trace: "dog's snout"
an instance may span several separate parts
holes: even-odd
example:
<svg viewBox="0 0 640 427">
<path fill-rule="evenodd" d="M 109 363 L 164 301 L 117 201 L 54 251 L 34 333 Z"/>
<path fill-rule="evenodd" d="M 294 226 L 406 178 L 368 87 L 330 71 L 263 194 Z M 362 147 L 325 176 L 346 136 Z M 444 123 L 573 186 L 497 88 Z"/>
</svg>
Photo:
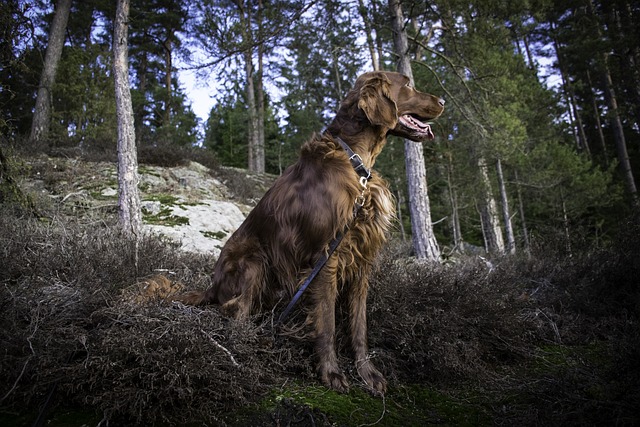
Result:
<svg viewBox="0 0 640 427">
<path fill-rule="evenodd" d="M 441 98 L 438 99 L 438 104 L 443 107 L 444 107 L 445 103 L 445 100 Z"/>
</svg>

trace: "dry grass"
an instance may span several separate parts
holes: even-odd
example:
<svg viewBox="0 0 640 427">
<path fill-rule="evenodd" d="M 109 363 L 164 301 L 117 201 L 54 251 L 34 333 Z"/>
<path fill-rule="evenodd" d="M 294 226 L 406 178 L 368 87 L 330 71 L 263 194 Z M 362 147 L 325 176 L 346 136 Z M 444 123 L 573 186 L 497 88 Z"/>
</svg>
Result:
<svg viewBox="0 0 640 427">
<path fill-rule="evenodd" d="M 137 265 L 132 243 L 103 223 L 80 224 L 56 220 L 46 223 L 22 219 L 9 212 L 0 216 L 0 348 L 0 405 L 4 408 L 39 408 L 46 402 L 88 406 L 99 410 L 106 418 L 127 424 L 182 423 L 201 420 L 223 424 L 223 414 L 247 407 L 257 408 L 262 398 L 289 381 L 316 382 L 308 345 L 275 334 L 270 313 L 242 323 L 223 318 L 215 308 L 198 309 L 164 301 L 150 283 L 158 272 L 189 288 L 207 288 L 213 263 L 209 257 L 180 254 L 166 242 L 146 238 L 139 246 Z M 426 265 L 410 260 L 406 246 L 395 242 L 380 259 L 380 267 L 373 278 L 369 304 L 371 355 L 390 381 L 392 389 L 416 384 L 446 390 L 453 394 L 470 396 L 497 424 L 520 425 L 596 424 L 601 421 L 630 425 L 639 422 L 633 404 L 640 400 L 637 386 L 640 382 L 639 300 L 640 251 L 631 237 L 611 248 L 569 258 L 553 255 L 495 260 L 491 269 L 479 258 L 460 259 L 455 265 Z"/>
</svg>

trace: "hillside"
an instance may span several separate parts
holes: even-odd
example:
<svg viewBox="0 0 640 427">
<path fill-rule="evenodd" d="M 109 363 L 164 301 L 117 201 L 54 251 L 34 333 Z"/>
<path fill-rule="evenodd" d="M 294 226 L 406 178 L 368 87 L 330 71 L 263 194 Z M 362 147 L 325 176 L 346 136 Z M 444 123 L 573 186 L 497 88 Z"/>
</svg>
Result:
<svg viewBox="0 0 640 427">
<path fill-rule="evenodd" d="M 219 167 L 214 171 L 196 162 L 185 160 L 182 165 L 167 167 L 144 164 L 140 165 L 139 171 L 144 227 L 145 233 L 163 236 L 180 245 L 180 249 L 189 252 L 208 254 L 216 257 L 227 238 L 239 226 L 258 198 L 269 186 L 275 177 L 253 175 L 238 169 Z M 102 216 L 109 219 L 114 215 L 117 204 L 117 165 L 111 162 L 87 161 L 64 157 L 51 157 L 43 155 L 25 159 L 26 169 L 29 173 L 22 182 L 23 188 L 57 213 L 70 216 L 78 221 L 89 220 Z M 247 195 L 245 190 L 252 186 L 252 194 Z M 230 190 L 229 186 L 235 186 L 236 192 Z"/>
<path fill-rule="evenodd" d="M 35 219 L 18 210 L 5 208 L 0 220 L 0 305 L 3 315 L 0 321 L 0 425 L 185 425 L 392 425 L 639 425 L 636 408 L 640 397 L 640 332 L 638 327 L 640 258 L 634 226 L 611 247 L 590 250 L 568 257 L 550 241 L 529 257 L 493 258 L 491 268 L 479 258 L 461 256 L 444 264 L 423 264 L 411 259 L 407 244 L 393 239 L 379 261 L 369 297 L 370 353 L 391 384 L 385 399 L 369 395 L 359 382 L 347 351 L 342 349 L 340 362 L 353 384 L 350 393 L 342 395 L 321 387 L 315 376 L 311 349 L 305 341 L 281 334 L 271 312 L 242 323 L 223 318 L 214 307 L 194 308 L 164 301 L 161 292 L 208 287 L 216 252 L 273 178 L 226 168 L 208 168 L 192 162 L 170 167 L 140 166 L 146 228 L 152 232 L 137 248 L 115 230 L 116 196 L 115 164 L 41 155 L 21 159 L 22 187 L 32 195 L 46 218 Z M 302 320 L 294 316 L 289 327 Z"/>
</svg>

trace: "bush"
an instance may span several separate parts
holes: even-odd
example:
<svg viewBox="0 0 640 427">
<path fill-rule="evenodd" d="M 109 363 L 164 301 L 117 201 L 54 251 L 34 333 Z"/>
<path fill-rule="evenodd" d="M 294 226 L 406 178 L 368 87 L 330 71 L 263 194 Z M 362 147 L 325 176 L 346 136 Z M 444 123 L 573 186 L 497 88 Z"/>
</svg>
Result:
<svg viewBox="0 0 640 427">
<path fill-rule="evenodd" d="M 20 409 L 41 407 L 48 400 L 97 409 L 109 420 L 126 424 L 229 422 L 225 414 L 248 407 L 259 409 L 261 401 L 288 382 L 317 384 L 309 343 L 278 336 L 272 312 L 241 322 L 223 318 L 214 307 L 193 308 L 155 298 L 139 283 L 160 273 L 188 289 L 208 288 L 214 261 L 208 257 L 179 253 L 174 246 L 154 238 L 144 238 L 137 246 L 109 226 L 57 220 L 46 222 L 18 218 L 5 211 L 0 217 L 0 311 L 0 396 L 2 406 Z M 496 424 L 540 424 L 606 422 L 633 424 L 638 393 L 640 344 L 637 304 L 638 249 L 631 238 L 620 241 L 620 246 L 567 257 L 530 256 L 497 258 L 490 263 L 474 256 L 445 265 L 421 263 L 408 257 L 409 247 L 394 241 L 381 257 L 371 283 L 368 312 L 371 355 L 390 383 L 390 393 L 409 387 L 438 387 L 484 410 Z M 341 365 L 352 366 L 351 359 L 341 358 Z"/>
</svg>

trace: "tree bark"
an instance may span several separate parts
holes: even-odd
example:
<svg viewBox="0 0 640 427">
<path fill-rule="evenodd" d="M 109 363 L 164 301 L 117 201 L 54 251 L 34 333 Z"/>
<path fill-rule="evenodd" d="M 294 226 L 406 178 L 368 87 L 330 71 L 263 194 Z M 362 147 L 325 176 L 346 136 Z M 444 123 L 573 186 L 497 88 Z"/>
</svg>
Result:
<svg viewBox="0 0 640 427">
<path fill-rule="evenodd" d="M 496 168 L 498 181 L 498 185 L 500 190 L 502 211 L 503 221 L 505 225 L 505 232 L 507 240 L 506 251 L 509 254 L 515 254 L 516 250 L 514 234 L 511 219 L 505 182 L 502 167 L 501 161 L 499 158 L 496 162 Z"/>
<path fill-rule="evenodd" d="M 254 78 L 255 70 L 253 63 L 253 41 L 251 25 L 251 5 L 247 5 L 244 0 L 235 0 L 239 11 L 243 37 L 242 41 L 245 48 L 244 55 L 245 67 L 245 72 L 247 83 L 246 89 L 247 105 L 249 120 L 248 147 L 248 170 L 255 172 L 260 172 L 259 160 L 259 137 L 260 133 L 259 126 L 258 108 L 256 98 L 256 91 Z"/>
<path fill-rule="evenodd" d="M 172 88 L 172 60 L 173 42 L 170 35 L 162 44 L 164 49 L 165 63 L 165 83 L 166 93 L 165 108 L 162 126 L 164 126 L 168 129 L 171 124 L 171 110 Z"/>
<path fill-rule="evenodd" d="M 263 29 L 263 0 L 258 0 L 258 18 L 259 38 L 260 42 L 257 48 L 258 56 L 258 69 L 256 81 L 257 113 L 257 122 L 258 128 L 255 160 L 256 166 L 255 171 L 259 173 L 265 173 L 265 99 L 263 83 L 264 67 L 263 58 L 264 58 Z"/>
<path fill-rule="evenodd" d="M 559 68 L 561 75 L 563 91 L 564 91 L 572 127 L 576 141 L 576 146 L 578 150 L 584 149 L 591 158 L 590 150 L 582 122 L 581 116 L 576 104 L 573 88 L 570 82 L 563 63 L 563 57 L 556 38 L 554 36 L 553 41 Z M 555 25 L 552 21 L 552 28 L 553 30 Z"/>
<path fill-rule="evenodd" d="M 504 253 L 505 247 L 502 232 L 500 225 L 498 210 L 491 186 L 491 182 L 489 177 L 488 168 L 485 158 L 479 154 L 477 161 L 479 172 L 480 183 L 482 187 L 482 198 L 480 208 L 480 213 L 483 235 L 485 242 L 485 248 L 488 253 L 495 254 Z"/>
<path fill-rule="evenodd" d="M 47 138 L 49 130 L 51 118 L 52 100 L 52 90 L 54 83 L 65 40 L 65 35 L 71 4 L 71 0 L 58 0 L 51 28 L 38 90 L 29 141 L 31 143 L 37 143 Z"/>
<path fill-rule="evenodd" d="M 518 205 L 521 225 L 523 234 L 524 246 L 525 252 L 530 255 L 530 243 L 527 225 L 526 224 L 526 219 L 523 200 L 520 183 L 517 171 L 515 171 L 516 188 L 518 201 Z"/>
<path fill-rule="evenodd" d="M 610 110 L 609 115 L 614 135 L 619 166 L 624 176 L 626 187 L 631 199 L 632 207 L 636 214 L 640 214 L 640 199 L 638 198 L 637 189 L 627 149 L 626 140 L 618 107 L 617 99 L 611 74 L 609 67 L 609 53 L 605 51 L 601 53 L 602 63 L 602 75 L 604 82 L 604 94 Z M 594 24 L 596 27 L 596 32 L 599 37 L 602 37 L 602 32 L 600 24 L 594 10 L 593 3 L 589 0 L 588 5 L 590 15 L 594 18 Z"/>
<path fill-rule="evenodd" d="M 371 58 L 373 71 L 377 71 L 380 70 L 380 65 L 379 60 L 377 55 L 375 43 L 373 37 L 373 30 L 367 12 L 368 8 L 364 5 L 364 0 L 358 0 L 359 7 L 358 8 L 363 21 L 367 43 L 367 44 Z"/>
<path fill-rule="evenodd" d="M 570 256 L 572 255 L 572 249 L 569 224 L 568 215 L 566 207 L 566 203 L 564 193 L 564 189 L 560 188 L 561 205 L 563 217 L 563 227 L 567 254 Z"/>
<path fill-rule="evenodd" d="M 600 112 L 598 107 L 598 103 L 596 97 L 590 71 L 589 72 L 588 68 L 586 73 L 589 87 L 589 92 L 591 96 L 593 110 L 599 137 L 599 141 L 601 146 L 605 166 L 609 165 L 608 152 L 606 145 L 606 142 L 600 118 Z"/>
<path fill-rule="evenodd" d="M 138 78 L 138 90 L 143 101 L 139 103 L 137 108 L 134 112 L 134 119 L 136 138 L 137 145 L 142 145 L 143 139 L 144 120 L 146 113 L 146 102 L 147 80 L 148 53 L 145 49 L 140 54 L 140 65 L 136 71 Z"/>
<path fill-rule="evenodd" d="M 451 209 L 451 227 L 453 235 L 453 240 L 454 248 L 457 249 L 462 250 L 463 240 L 461 229 L 458 205 L 458 199 L 453 180 L 453 164 L 450 152 L 446 154 L 448 162 L 447 163 L 447 183 Z"/>
<path fill-rule="evenodd" d="M 132 102 L 129 81 L 128 54 L 128 21 L 130 4 L 129 0 L 118 0 L 114 28 L 113 48 L 114 58 L 113 67 L 115 86 L 116 112 L 117 118 L 119 203 L 119 221 L 123 232 L 138 241 L 141 236 L 142 221 L 138 185 L 137 159 Z"/>
<path fill-rule="evenodd" d="M 413 245 L 416 258 L 434 261 L 439 260 L 441 253 L 433 231 L 427 185 L 425 164 L 422 144 L 405 139 L 405 159 L 408 184 Z M 408 40 L 404 25 L 404 17 L 400 0 L 389 0 L 389 9 L 392 21 L 394 44 L 394 51 L 398 58 L 398 71 L 408 77 L 413 85 L 413 77 L 408 50 Z"/>
</svg>

